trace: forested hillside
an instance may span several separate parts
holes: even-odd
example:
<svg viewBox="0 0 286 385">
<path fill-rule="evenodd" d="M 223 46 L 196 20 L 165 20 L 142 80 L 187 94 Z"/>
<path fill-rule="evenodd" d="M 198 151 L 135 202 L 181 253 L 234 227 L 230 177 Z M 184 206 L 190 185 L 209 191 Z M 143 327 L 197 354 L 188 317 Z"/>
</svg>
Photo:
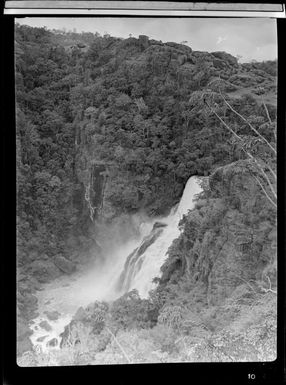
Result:
<svg viewBox="0 0 286 385">
<path fill-rule="evenodd" d="M 110 223 L 121 215 L 142 212 L 151 217 L 167 214 L 179 201 L 186 183 L 191 175 L 210 176 L 196 208 L 181 220 L 181 236 L 173 242 L 153 296 L 150 300 L 141 300 L 136 293 L 127 294 L 112 305 L 111 309 L 102 305 L 100 323 L 97 330 L 92 332 L 101 348 L 96 352 L 111 349 L 105 326 L 117 331 L 124 341 L 128 329 L 140 346 L 145 338 L 151 344 L 145 351 L 167 351 L 172 360 L 198 357 L 194 350 L 191 357 L 174 345 L 177 328 L 189 339 L 198 339 L 195 349 L 208 338 L 226 328 L 234 321 L 239 324 L 238 333 L 245 326 L 242 314 L 249 316 L 249 322 L 260 322 L 260 310 L 268 300 L 269 308 L 275 308 L 276 262 L 276 216 L 275 185 L 271 171 L 275 174 L 276 66 L 277 62 L 239 64 L 236 58 L 224 52 L 198 52 L 183 44 L 161 42 L 142 36 L 125 39 L 90 33 L 75 34 L 16 25 L 15 40 L 16 73 L 17 207 L 18 278 L 19 340 L 25 340 L 20 353 L 30 348 L 26 337 L 30 334 L 25 323 L 37 303 L 32 290 L 64 273 L 71 273 L 98 249 L 95 223 Z M 272 358 L 274 343 L 271 339 L 268 356 L 258 346 L 249 359 Z M 270 318 L 266 341 L 275 334 L 275 320 Z M 257 318 L 251 318 L 249 305 L 257 308 Z M 253 329 L 253 334 L 258 341 L 261 336 Z M 165 360 L 161 354 L 153 360 Z M 227 352 L 223 358 L 230 359 Z"/>
</svg>

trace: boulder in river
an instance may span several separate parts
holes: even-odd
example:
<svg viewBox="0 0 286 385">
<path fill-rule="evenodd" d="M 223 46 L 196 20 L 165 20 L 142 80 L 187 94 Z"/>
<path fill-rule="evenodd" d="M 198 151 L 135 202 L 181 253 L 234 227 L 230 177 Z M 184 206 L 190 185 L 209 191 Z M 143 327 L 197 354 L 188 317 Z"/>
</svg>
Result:
<svg viewBox="0 0 286 385">
<path fill-rule="evenodd" d="M 58 311 L 44 311 L 44 312 L 47 316 L 48 319 L 52 321 L 57 320 L 59 318 L 60 314 Z"/>
<path fill-rule="evenodd" d="M 39 324 L 40 327 L 47 331 L 51 331 L 52 329 L 52 328 L 48 322 L 46 321 L 41 321 Z"/>
<path fill-rule="evenodd" d="M 65 345 L 70 336 L 71 331 L 76 324 L 76 322 L 77 321 L 73 320 L 66 326 L 65 325 L 64 331 L 60 334 L 61 340 L 60 344 L 60 348 L 63 348 Z"/>
<path fill-rule="evenodd" d="M 39 342 L 43 342 L 44 339 L 48 337 L 48 335 L 44 335 L 44 336 L 37 338 L 37 340 L 35 341 Z"/>
<path fill-rule="evenodd" d="M 49 340 L 46 345 L 48 347 L 54 347 L 58 345 L 58 341 L 57 338 L 52 338 L 54 339 Z"/>
<path fill-rule="evenodd" d="M 159 228 L 165 227 L 168 225 L 166 223 L 160 222 L 156 221 L 158 222 L 155 222 L 153 226 L 153 230 Z"/>
<path fill-rule="evenodd" d="M 62 271 L 68 274 L 70 274 L 74 272 L 76 268 L 76 265 L 72 262 L 70 261 L 60 254 L 59 254 L 54 257 L 54 264 Z"/>
<path fill-rule="evenodd" d="M 73 318 L 74 321 L 82 321 L 87 315 L 87 314 L 83 307 L 80 307 L 75 314 Z"/>
</svg>

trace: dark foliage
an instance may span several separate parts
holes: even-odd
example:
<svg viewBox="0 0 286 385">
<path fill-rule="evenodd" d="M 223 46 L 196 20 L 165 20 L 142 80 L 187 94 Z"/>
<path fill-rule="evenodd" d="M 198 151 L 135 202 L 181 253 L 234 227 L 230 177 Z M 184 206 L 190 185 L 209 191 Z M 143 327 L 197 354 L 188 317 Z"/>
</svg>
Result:
<svg viewBox="0 0 286 385">
<path fill-rule="evenodd" d="M 100 183 L 105 186 L 104 198 L 113 209 L 113 214 L 136 211 L 142 208 L 150 214 L 161 214 L 167 212 L 179 199 L 186 181 L 190 175 L 208 175 L 218 166 L 238 159 L 241 155 L 232 151 L 232 145 L 228 142 L 229 134 L 220 126 L 213 116 L 193 112 L 188 102 L 192 92 L 202 88 L 215 76 L 229 77 L 242 71 L 232 56 L 221 52 L 208 53 L 194 52 L 187 46 L 171 43 L 165 44 L 151 40 L 144 36 L 124 40 L 90 33 L 74 34 L 16 25 L 16 41 L 17 131 L 18 202 L 19 234 L 21 239 L 42 236 L 46 251 L 48 246 L 61 249 L 61 242 L 72 232 L 86 232 L 89 222 L 87 205 L 84 199 L 85 190 L 92 179 L 95 165 L 100 164 L 106 168 L 107 183 Z M 238 101 L 235 106 L 242 113 L 261 116 L 265 112 L 256 103 L 243 106 Z M 92 186 L 91 206 L 101 207 L 97 186 Z M 273 64 L 265 62 L 258 70 L 267 77 Z M 232 121 L 236 118 L 230 115 L 225 118 Z M 217 60 L 225 64 L 218 67 Z M 55 236 L 55 246 L 51 244 Z"/>
<path fill-rule="evenodd" d="M 114 301 L 110 310 L 111 317 L 111 321 L 116 327 L 122 329 L 143 328 L 148 328 L 152 327 L 157 323 L 158 311 L 157 307 L 154 303 L 149 300 L 145 299 L 141 299 L 136 290 L 132 290 L 118 299 L 119 300 Z"/>
<path fill-rule="evenodd" d="M 275 97 L 277 62 L 239 64 L 234 57 L 224 52 L 196 52 L 186 45 L 149 40 L 148 36 L 131 37 L 125 40 L 105 35 L 86 33 L 81 34 L 16 25 L 15 35 L 17 118 L 16 136 L 17 144 L 17 200 L 18 262 L 19 270 L 26 269 L 42 283 L 61 274 L 53 263 L 60 260 L 65 267 L 74 266 L 67 258 L 78 249 L 89 246 L 91 221 L 101 216 L 114 218 L 119 214 L 143 211 L 150 215 L 165 215 L 179 200 L 187 180 L 192 175 L 211 176 L 209 185 L 194 210 L 184 217 L 180 223 L 181 236 L 173 242 L 163 267 L 159 284 L 148 300 L 141 299 L 136 291 L 131 291 L 115 301 L 109 309 L 93 308 L 85 310 L 83 321 L 92 324 L 95 335 L 102 332 L 107 312 L 113 329 L 151 329 L 155 337 L 166 352 L 173 348 L 177 330 L 191 334 L 204 318 L 207 332 L 212 331 L 216 322 L 212 316 L 200 314 L 228 298 L 242 284 L 257 294 L 265 276 L 274 287 L 276 270 L 275 264 L 276 240 L 274 213 L 267 200 L 244 167 L 245 154 L 229 132 L 205 105 L 191 103 L 201 91 L 208 91 L 209 83 L 217 78 L 225 80 L 225 93 L 234 109 L 252 124 L 269 142 L 273 143 L 276 112 Z M 218 100 L 213 100 L 218 116 L 249 144 L 255 138 L 249 134 L 249 125 Z M 20 310 L 36 305 L 30 289 L 31 282 L 19 285 Z M 272 98 L 266 98 L 267 93 L 273 93 Z"/>
</svg>

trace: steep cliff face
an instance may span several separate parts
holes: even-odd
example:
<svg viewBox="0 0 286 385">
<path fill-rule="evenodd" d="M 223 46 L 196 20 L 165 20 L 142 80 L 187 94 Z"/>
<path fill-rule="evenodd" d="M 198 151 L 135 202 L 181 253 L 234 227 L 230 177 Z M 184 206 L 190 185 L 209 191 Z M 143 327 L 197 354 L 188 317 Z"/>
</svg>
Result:
<svg viewBox="0 0 286 385">
<path fill-rule="evenodd" d="M 204 198 L 198 201 L 196 209 L 192 211 L 182 221 L 182 234 L 173 247 L 169 252 L 169 257 L 162 269 L 163 273 L 161 281 L 164 283 L 178 280 L 178 276 L 186 275 L 193 283 L 201 284 L 204 291 L 205 300 L 208 305 L 216 305 L 222 303 L 238 286 L 245 284 L 254 291 L 269 287 L 269 279 L 273 289 L 276 284 L 276 249 L 277 243 L 275 212 L 253 177 L 245 169 L 242 162 L 237 162 L 218 168 L 209 178 L 209 188 Z"/>
</svg>

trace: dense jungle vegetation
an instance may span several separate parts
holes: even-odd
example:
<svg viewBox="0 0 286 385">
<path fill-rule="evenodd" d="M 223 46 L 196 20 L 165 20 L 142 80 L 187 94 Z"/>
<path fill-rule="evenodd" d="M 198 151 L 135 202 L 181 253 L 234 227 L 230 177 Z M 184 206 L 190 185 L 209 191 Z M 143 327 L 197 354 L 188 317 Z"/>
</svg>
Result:
<svg viewBox="0 0 286 385">
<path fill-rule="evenodd" d="M 71 273 L 96 244 L 95 221 L 111 221 L 120 215 L 144 212 L 150 216 L 165 215 L 179 201 L 186 182 L 193 175 L 209 177 L 195 208 L 181 220 L 181 236 L 173 242 L 154 291 L 148 300 L 142 300 L 134 290 L 111 304 L 96 303 L 76 314 L 70 329 L 65 331 L 61 351 L 47 356 L 29 353 L 22 357 L 23 362 L 37 365 L 144 362 L 240 360 L 275 360 L 276 312 L 276 207 L 275 195 L 276 141 L 276 61 L 239 64 L 236 58 L 224 52 L 198 52 L 183 44 L 159 42 L 142 36 L 125 39 L 90 33 L 74 33 L 15 25 L 17 177 L 18 339 L 23 342 L 19 354 L 32 349 L 26 337 L 30 334 L 26 322 L 35 306 L 34 289 L 63 273 Z"/>
</svg>

